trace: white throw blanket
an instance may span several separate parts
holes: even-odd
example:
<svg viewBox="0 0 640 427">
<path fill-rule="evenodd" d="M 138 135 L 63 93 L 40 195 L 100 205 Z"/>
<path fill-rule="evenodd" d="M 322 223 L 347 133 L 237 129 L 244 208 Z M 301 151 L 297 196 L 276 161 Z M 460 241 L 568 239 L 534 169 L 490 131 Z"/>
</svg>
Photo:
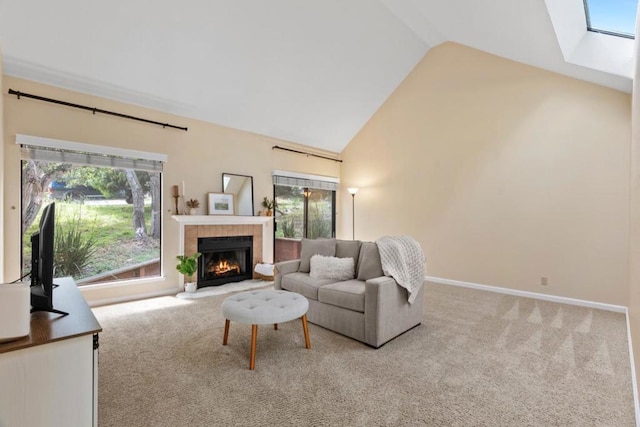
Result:
<svg viewBox="0 0 640 427">
<path fill-rule="evenodd" d="M 416 240 L 409 236 L 384 236 L 376 241 L 380 255 L 382 268 L 385 275 L 393 277 L 399 285 L 407 289 L 408 293 L 408 302 L 413 303 L 425 279 L 425 259 L 424 254 L 420 245 Z"/>
</svg>

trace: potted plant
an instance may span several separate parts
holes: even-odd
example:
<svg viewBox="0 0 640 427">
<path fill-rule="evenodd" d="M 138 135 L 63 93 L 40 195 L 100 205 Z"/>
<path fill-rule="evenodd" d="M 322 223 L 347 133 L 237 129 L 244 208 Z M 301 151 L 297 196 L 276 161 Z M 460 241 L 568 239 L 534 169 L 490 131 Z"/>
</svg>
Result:
<svg viewBox="0 0 640 427">
<path fill-rule="evenodd" d="M 266 216 L 272 216 L 272 211 L 274 207 L 276 201 L 265 196 L 262 202 L 262 206 L 266 209 Z"/>
<path fill-rule="evenodd" d="M 202 253 L 196 252 L 194 255 L 190 256 L 179 255 L 176 257 L 179 262 L 176 267 L 177 270 L 185 276 L 185 292 L 195 292 L 197 288 L 197 283 L 192 282 L 192 276 L 196 273 L 197 269 L 197 261 L 201 254 Z"/>
<path fill-rule="evenodd" d="M 186 201 L 186 205 L 189 209 L 189 215 L 195 215 L 196 211 L 196 210 L 199 206 L 200 205 L 198 200 L 196 199 L 190 199 Z"/>
</svg>

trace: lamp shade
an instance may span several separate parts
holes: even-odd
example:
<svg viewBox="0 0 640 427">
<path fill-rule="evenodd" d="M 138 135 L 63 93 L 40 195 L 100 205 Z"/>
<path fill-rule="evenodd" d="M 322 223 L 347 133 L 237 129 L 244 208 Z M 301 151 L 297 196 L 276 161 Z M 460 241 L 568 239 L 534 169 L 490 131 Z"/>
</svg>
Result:
<svg viewBox="0 0 640 427">
<path fill-rule="evenodd" d="M 357 188 L 352 187 L 347 189 L 348 191 L 351 195 L 354 195 L 358 192 L 358 188 Z"/>
</svg>

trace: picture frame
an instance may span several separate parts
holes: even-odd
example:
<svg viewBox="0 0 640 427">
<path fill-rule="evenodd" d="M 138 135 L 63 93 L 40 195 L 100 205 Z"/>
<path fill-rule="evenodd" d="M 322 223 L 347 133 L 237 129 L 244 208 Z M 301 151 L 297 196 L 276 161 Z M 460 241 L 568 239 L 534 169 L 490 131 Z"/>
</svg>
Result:
<svg viewBox="0 0 640 427">
<path fill-rule="evenodd" d="M 234 195 L 225 193 L 208 193 L 208 215 L 234 215 Z"/>
</svg>

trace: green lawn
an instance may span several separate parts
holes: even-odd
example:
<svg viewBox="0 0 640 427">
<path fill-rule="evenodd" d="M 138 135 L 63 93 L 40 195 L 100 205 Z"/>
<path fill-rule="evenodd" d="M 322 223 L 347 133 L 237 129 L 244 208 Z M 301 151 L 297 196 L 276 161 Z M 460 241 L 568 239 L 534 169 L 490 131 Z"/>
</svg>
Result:
<svg viewBox="0 0 640 427">
<path fill-rule="evenodd" d="M 115 205 L 56 201 L 56 232 L 77 220 L 83 237 L 95 239 L 95 251 L 88 266 L 77 279 L 94 275 L 136 264 L 160 257 L 160 244 L 159 239 L 137 239 L 132 223 L 133 206 L 128 204 L 119 204 Z M 24 271 L 29 271 L 31 257 L 30 238 L 31 234 L 38 230 L 39 216 L 23 237 L 23 267 Z M 150 204 L 144 208 L 147 221 L 147 232 L 150 233 Z"/>
</svg>

